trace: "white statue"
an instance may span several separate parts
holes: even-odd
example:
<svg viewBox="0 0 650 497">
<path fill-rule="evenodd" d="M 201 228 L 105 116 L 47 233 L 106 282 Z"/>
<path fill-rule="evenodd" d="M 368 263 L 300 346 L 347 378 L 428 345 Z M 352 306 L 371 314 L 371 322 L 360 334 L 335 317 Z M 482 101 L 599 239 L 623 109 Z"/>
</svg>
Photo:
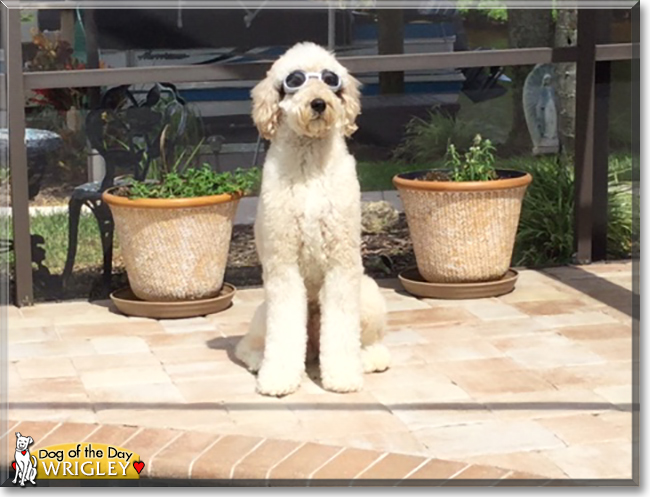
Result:
<svg viewBox="0 0 650 497">
<path fill-rule="evenodd" d="M 523 94 L 523 102 L 526 120 L 533 144 L 533 155 L 557 153 L 559 149 L 557 109 L 555 99 L 555 92 L 552 84 L 554 72 L 553 66 L 549 64 L 539 64 L 533 69 L 526 79 Z"/>
</svg>

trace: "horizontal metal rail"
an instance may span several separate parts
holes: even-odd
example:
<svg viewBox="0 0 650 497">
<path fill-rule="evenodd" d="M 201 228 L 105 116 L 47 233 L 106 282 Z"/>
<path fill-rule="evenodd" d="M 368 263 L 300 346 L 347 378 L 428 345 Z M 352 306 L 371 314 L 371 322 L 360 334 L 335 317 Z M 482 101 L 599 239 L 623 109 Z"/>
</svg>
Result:
<svg viewBox="0 0 650 497">
<path fill-rule="evenodd" d="M 173 83 L 186 83 L 202 81 L 253 80 L 261 79 L 269 68 L 271 61 L 244 64 L 216 65 L 170 66 L 39 72 L 24 73 L 24 84 L 26 89 L 113 86 L 125 84 L 143 84 L 163 81 Z M 578 47 L 561 47 L 557 48 L 542 47 L 536 48 L 438 53 L 342 57 L 338 59 L 354 74 L 389 71 L 405 71 L 500 66 L 533 65 L 531 64 L 577 61 Z M 623 44 L 601 45 L 596 46 L 596 61 L 614 60 L 627 60 L 632 58 L 632 44 Z"/>
</svg>

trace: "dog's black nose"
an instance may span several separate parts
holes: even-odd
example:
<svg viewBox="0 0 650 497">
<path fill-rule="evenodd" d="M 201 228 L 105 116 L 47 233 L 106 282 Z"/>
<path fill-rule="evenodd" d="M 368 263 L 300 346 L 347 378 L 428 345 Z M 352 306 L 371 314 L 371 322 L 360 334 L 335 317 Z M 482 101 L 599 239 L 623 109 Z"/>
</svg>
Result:
<svg viewBox="0 0 650 497">
<path fill-rule="evenodd" d="M 314 111 L 318 113 L 322 113 L 325 109 L 326 108 L 326 104 L 324 100 L 320 99 L 315 99 L 311 101 L 311 107 Z"/>
</svg>

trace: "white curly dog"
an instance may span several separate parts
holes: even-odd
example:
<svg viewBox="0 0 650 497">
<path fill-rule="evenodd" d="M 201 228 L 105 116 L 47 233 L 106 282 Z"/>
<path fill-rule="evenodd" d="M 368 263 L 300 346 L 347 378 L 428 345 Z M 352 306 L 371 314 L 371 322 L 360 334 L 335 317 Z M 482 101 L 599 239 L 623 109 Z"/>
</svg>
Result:
<svg viewBox="0 0 650 497">
<path fill-rule="evenodd" d="M 387 370 L 391 361 L 386 347 L 379 343 L 384 334 L 386 310 L 384 300 L 376 283 L 363 274 L 361 254 L 361 223 L 360 190 L 354 159 L 348 151 L 345 138 L 356 131 L 355 119 L 360 112 L 359 83 L 328 51 L 312 43 L 300 43 L 290 49 L 272 65 L 265 78 L 252 91 L 254 121 L 261 135 L 272 142 L 266 157 L 255 226 L 256 247 L 263 267 L 265 300 L 255 312 L 248 333 L 237 345 L 235 355 L 253 372 L 258 372 L 257 391 L 265 395 L 282 396 L 296 391 L 301 383 L 306 361 L 319 358 L 322 387 L 335 392 L 356 392 L 363 387 L 363 373 Z"/>
</svg>

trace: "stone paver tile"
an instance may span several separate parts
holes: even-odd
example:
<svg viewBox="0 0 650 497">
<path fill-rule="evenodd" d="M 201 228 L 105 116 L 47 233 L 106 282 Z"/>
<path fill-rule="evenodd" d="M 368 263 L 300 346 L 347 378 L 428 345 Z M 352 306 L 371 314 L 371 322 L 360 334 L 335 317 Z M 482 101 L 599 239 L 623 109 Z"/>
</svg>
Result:
<svg viewBox="0 0 650 497">
<path fill-rule="evenodd" d="M 545 381 L 538 375 L 533 372 L 528 372 L 520 367 L 512 370 L 475 371 L 468 368 L 466 372 L 446 373 L 449 378 L 471 396 L 475 394 L 532 392 L 546 390 L 554 390 L 553 385 Z"/>
<path fill-rule="evenodd" d="M 440 361 L 467 360 L 500 357 L 504 357 L 504 353 L 485 340 L 478 339 L 473 341 L 465 340 L 467 341 L 431 343 L 420 348 L 420 352 L 427 363 L 431 364 Z"/>
<path fill-rule="evenodd" d="M 89 341 L 69 340 L 50 340 L 40 342 L 11 344 L 8 348 L 8 360 L 16 360 L 30 358 L 57 357 L 68 357 L 93 354 L 96 352 Z"/>
<path fill-rule="evenodd" d="M 98 354 L 120 354 L 141 353 L 145 354 L 149 352 L 149 348 L 146 341 L 140 337 L 134 336 L 122 336 L 118 337 L 110 336 L 93 338 L 90 341 Z"/>
<path fill-rule="evenodd" d="M 173 478 L 184 479 L 189 477 L 191 464 L 200 453 L 208 448 L 218 440 L 220 436 L 216 434 L 198 433 L 189 432 L 184 434 L 170 443 L 166 448 L 157 453 L 153 459 L 147 462 L 147 473 L 148 477 Z"/>
<path fill-rule="evenodd" d="M 235 295 L 233 299 L 233 304 L 241 304 L 245 303 L 254 305 L 259 304 L 264 300 L 264 289 L 260 287 L 251 288 L 239 289 Z"/>
<path fill-rule="evenodd" d="M 632 440 L 634 436 L 633 429 L 633 421 L 632 412 L 620 411 L 610 411 L 601 413 L 596 416 L 604 421 L 613 426 L 614 426 L 616 431 L 627 439 Z"/>
<path fill-rule="evenodd" d="M 55 445 L 69 443 L 79 443 L 89 435 L 97 430 L 98 426 L 97 424 L 76 423 L 68 422 L 69 423 L 64 423 L 44 437 L 39 440 L 34 442 L 34 448 L 40 448 Z"/>
<path fill-rule="evenodd" d="M 214 445 L 195 460 L 191 470 L 191 479 L 218 479 L 231 478 L 231 472 L 235 464 L 251 453 L 263 440 L 263 438 L 238 435 L 228 435 L 219 439 Z M 264 476 L 258 475 L 250 475 L 250 478 L 259 478 Z"/>
<path fill-rule="evenodd" d="M 615 324 L 609 325 L 590 325 L 571 327 L 558 328 L 557 332 L 569 339 L 582 341 L 622 339 L 631 339 L 632 335 L 632 330 L 630 326 Z"/>
<path fill-rule="evenodd" d="M 413 432 L 422 429 L 458 425 L 465 425 L 475 423 L 482 423 L 498 419 L 487 407 L 479 403 L 472 401 L 462 401 L 458 402 L 447 402 L 433 403 L 429 408 L 425 405 L 420 408 L 416 405 L 413 409 L 406 405 L 402 407 L 398 406 L 392 408 L 393 414 L 398 418 Z"/>
<path fill-rule="evenodd" d="M 199 362 L 190 362 L 165 364 L 164 369 L 173 381 L 187 379 L 195 379 L 217 377 L 241 373 L 241 367 L 229 361 L 201 361 Z"/>
<path fill-rule="evenodd" d="M 630 440 L 631 432 L 608 422 L 599 416 L 591 414 L 577 414 L 577 415 L 547 418 L 537 421 L 543 426 L 549 429 L 554 433 L 568 445 L 573 445 L 622 440 Z"/>
<path fill-rule="evenodd" d="M 293 411 L 299 420 L 299 426 L 310 439 L 331 438 L 336 438 L 354 435 L 371 433 L 405 431 L 407 427 L 387 411 L 380 411 L 362 408 L 357 409 L 351 406 L 345 409 L 309 411 Z"/>
<path fill-rule="evenodd" d="M 97 408 L 103 408 L 100 406 L 127 403 L 131 404 L 154 403 L 176 403 L 180 404 L 184 402 L 183 397 L 174 384 L 169 381 L 154 383 L 137 383 L 130 385 L 111 385 L 99 386 L 88 389 L 88 395 L 91 401 L 98 404 Z"/>
<path fill-rule="evenodd" d="M 475 485 L 486 486 L 491 486 L 507 475 L 510 471 L 492 466 L 493 465 L 470 465 L 455 475 L 449 480 L 441 485 L 444 486 L 466 486 L 469 482 L 458 480 L 481 480 L 480 482 L 476 482 Z"/>
<path fill-rule="evenodd" d="M 523 474 L 534 475 L 538 475 L 551 478 L 567 478 L 566 474 L 547 457 L 538 451 L 527 451 L 523 452 L 516 452 L 501 454 L 492 454 L 462 458 L 464 462 L 475 464 L 491 465 L 503 468 L 514 470 Z"/>
<path fill-rule="evenodd" d="M 471 398 L 466 392 L 454 384 L 449 380 L 428 383 L 406 384 L 400 388 L 398 387 L 383 389 L 377 389 L 373 390 L 373 395 L 382 403 L 387 406 L 392 410 L 396 409 L 415 408 L 425 409 L 437 407 L 441 402 L 462 401 L 469 401 Z"/>
<path fill-rule="evenodd" d="M 341 451 L 341 447 L 337 447 L 307 442 L 287 457 L 283 459 L 269 469 L 267 473 L 269 480 L 277 480 L 302 479 L 309 478 L 311 474 L 330 460 Z M 264 477 L 261 473 L 259 477 Z M 271 486 L 274 484 L 269 482 Z"/>
<path fill-rule="evenodd" d="M 416 345 L 394 345 L 389 347 L 391 358 L 391 368 L 399 368 L 407 366 L 420 365 L 424 365 L 425 362 L 420 353 L 418 353 L 419 347 Z"/>
<path fill-rule="evenodd" d="M 62 402 L 83 401 L 87 402 L 87 398 L 85 390 L 80 380 L 76 377 L 62 377 L 58 378 L 40 378 L 21 380 L 20 382 L 10 384 L 7 393 L 8 393 L 9 407 L 13 404 L 23 405 L 27 403 L 52 403 L 52 408 L 55 408 L 56 404 Z"/>
<path fill-rule="evenodd" d="M 434 480 L 438 481 L 432 483 L 438 485 L 444 480 L 448 480 L 464 470 L 468 465 L 467 463 L 454 461 L 450 461 L 438 459 L 432 459 L 407 477 L 407 479 L 399 483 L 398 486 L 427 486 L 427 481 Z"/>
<path fill-rule="evenodd" d="M 197 407 L 190 405 L 182 405 L 166 404 L 161 406 L 154 403 L 135 406 L 130 406 L 126 403 L 123 408 L 115 406 L 97 411 L 98 422 L 109 424 L 133 424 L 137 422 L 142 423 L 146 420 L 146 426 L 152 428 L 182 430 L 192 430 L 210 433 L 223 434 L 236 433 L 236 426 L 225 411 L 216 405 L 212 406 L 201 405 Z"/>
<path fill-rule="evenodd" d="M 493 299 L 483 299 L 465 307 L 469 312 L 484 321 L 523 318 L 527 316 L 515 307 L 504 303 L 495 298 Z"/>
<path fill-rule="evenodd" d="M 412 296 L 402 295 L 396 292 L 382 292 L 385 299 L 387 311 L 390 312 L 406 311 L 410 310 L 427 309 L 431 308 L 426 303 Z"/>
<path fill-rule="evenodd" d="M 580 413 L 593 413 L 614 410 L 615 406 L 603 397 L 588 389 L 568 389 L 566 390 L 557 390 L 519 393 L 515 394 L 485 395 L 481 399 L 496 416 L 507 421 L 512 420 L 540 418 L 575 414 Z"/>
<path fill-rule="evenodd" d="M 134 367 L 160 367 L 161 364 L 157 357 L 149 352 L 144 353 L 107 354 L 97 355 L 76 356 L 71 358 L 74 368 L 80 373 L 109 370 Z"/>
<path fill-rule="evenodd" d="M 224 406 L 239 432 L 254 436 L 261 436 L 273 438 L 284 438 L 295 439 L 305 434 L 300 425 L 299 419 L 296 413 L 280 403 L 254 401 L 245 403 L 245 397 L 233 397 L 224 402 Z M 289 425 L 293 427 L 291 431 L 286 430 Z"/>
<path fill-rule="evenodd" d="M 142 428 L 132 426 L 101 425 L 98 430 L 97 430 L 78 442 L 93 442 L 116 446 L 124 448 L 123 443 L 133 436 L 133 435 Z"/>
<path fill-rule="evenodd" d="M 455 307 L 440 307 L 427 309 L 415 310 L 392 312 L 388 314 L 388 328 L 391 329 L 403 327 L 432 326 L 439 326 L 462 322 L 469 322 L 476 319 L 473 315 L 466 311 Z"/>
<path fill-rule="evenodd" d="M 76 377 L 77 373 L 70 359 L 63 357 L 50 358 L 51 357 L 36 359 L 25 359 L 14 362 L 18 375 L 23 379 L 38 379 L 64 377 Z"/>
<path fill-rule="evenodd" d="M 408 476 L 427 460 L 421 457 L 416 456 L 392 453 L 388 454 L 364 471 L 357 475 L 353 483 L 354 486 L 364 486 L 370 484 L 362 480 L 382 480 L 386 479 L 393 480 L 401 480 Z"/>
<path fill-rule="evenodd" d="M 606 442 L 595 444 L 582 444 L 551 450 L 542 451 L 544 455 L 550 459 L 558 466 L 571 478 L 575 479 L 632 478 L 632 445 L 628 442 Z"/>
<path fill-rule="evenodd" d="M 426 343 L 425 339 L 419 332 L 407 328 L 387 332 L 384 338 L 383 343 L 387 345 L 413 345 Z"/>
<path fill-rule="evenodd" d="M 481 321 L 467 325 L 462 325 L 462 327 L 467 329 L 475 338 L 484 339 L 490 339 L 515 336 L 528 336 L 544 329 L 541 324 L 536 321 L 531 317 L 525 317 L 523 318 L 508 319 L 487 321 Z"/>
<path fill-rule="evenodd" d="M 13 344 L 29 342 L 37 342 L 59 340 L 59 338 L 53 326 L 47 327 L 16 327 L 12 326 L 12 323 L 9 323 L 7 329 L 8 344 Z"/>
<path fill-rule="evenodd" d="M 204 317 L 196 317 L 194 318 L 178 319 L 160 320 L 159 322 L 166 332 L 174 334 L 188 333 L 205 332 L 215 332 L 216 328 L 214 322 L 210 321 Z"/>
<path fill-rule="evenodd" d="M 242 324 L 247 325 L 243 329 L 244 334 L 248 324 L 249 324 L 257 306 L 256 304 L 245 304 L 241 305 L 233 305 L 227 309 L 216 314 L 204 316 L 207 320 L 219 326 L 223 324 Z"/>
<path fill-rule="evenodd" d="M 129 321 L 114 323 L 107 323 L 100 321 L 96 323 L 57 325 L 55 329 L 62 339 L 67 340 L 72 340 L 91 339 L 105 337 L 145 337 L 154 334 L 161 333 L 164 329 L 155 321 Z"/>
<path fill-rule="evenodd" d="M 392 368 L 381 374 L 366 376 L 365 383 L 368 391 L 382 403 L 393 402 L 386 399 L 386 395 L 394 391 L 398 398 L 406 399 L 412 397 L 413 386 L 419 393 L 428 392 L 430 393 L 418 399 L 430 401 L 434 399 L 437 394 L 439 400 L 463 399 L 468 398 L 467 394 L 451 382 L 449 378 L 429 365 L 414 365 L 401 368 Z"/>
<path fill-rule="evenodd" d="M 550 449 L 564 446 L 563 442 L 551 432 L 537 423 L 530 421 L 504 421 L 498 420 L 491 422 L 452 426 L 418 430 L 414 434 L 433 452 L 436 457 L 452 459 L 485 454 L 495 454 L 529 450 Z"/>
<path fill-rule="evenodd" d="M 613 404 L 629 409 L 629 407 L 632 401 L 632 396 L 633 390 L 632 385 L 620 385 L 614 386 L 601 387 L 594 389 L 594 392 Z"/>
<path fill-rule="evenodd" d="M 392 432 L 384 432 L 380 431 L 376 432 L 360 434 L 350 434 L 343 437 L 319 437 L 315 440 L 325 444 L 386 452 L 392 452 L 426 456 L 429 452 L 419 440 L 407 430 Z"/>
<path fill-rule="evenodd" d="M 164 370 L 162 366 L 135 366 L 129 367 L 89 371 L 81 373 L 80 377 L 86 389 L 90 389 L 114 386 L 127 386 L 135 384 L 163 383 L 171 380 Z"/>
<path fill-rule="evenodd" d="M 253 477 L 260 478 L 265 478 L 269 470 L 283 459 L 287 457 L 301 446 L 301 442 L 285 440 L 278 440 L 266 439 L 254 451 L 247 455 L 233 467 L 233 479 L 244 479 Z"/>
<path fill-rule="evenodd" d="M 222 337 L 218 331 L 212 330 L 211 331 L 182 334 L 166 333 L 167 332 L 153 334 L 143 337 L 151 349 L 155 350 L 166 347 L 174 349 L 196 347 L 208 347 L 209 341 Z"/>
<path fill-rule="evenodd" d="M 603 363 L 604 359 L 592 352 L 581 344 L 577 343 L 555 333 L 539 333 L 532 336 L 513 337 L 493 340 L 492 343 L 495 347 L 527 368 L 541 368 L 564 367 L 573 365 Z"/>
<path fill-rule="evenodd" d="M 584 344 L 584 346 L 604 359 L 611 361 L 631 361 L 633 355 L 632 342 L 631 338 L 627 338 L 606 340 L 590 341 Z"/>
<path fill-rule="evenodd" d="M 200 402 L 219 401 L 228 399 L 234 396 L 251 394 L 255 393 L 255 389 L 256 381 L 255 376 L 247 373 L 240 373 L 235 375 L 230 375 L 220 376 L 218 380 L 212 379 L 184 380 L 175 380 L 175 384 L 187 402 Z"/>
<path fill-rule="evenodd" d="M 540 316 L 532 318 L 540 323 L 542 327 L 549 329 L 586 325 L 609 324 L 615 324 L 619 323 L 616 319 L 600 311 L 593 311 L 589 312 L 560 314 L 549 316 Z"/>
<path fill-rule="evenodd" d="M 345 448 L 345 449 L 317 470 L 312 476 L 313 480 L 320 479 L 331 479 L 350 480 L 365 470 L 382 456 L 382 452 L 375 451 L 356 448 Z M 311 486 L 316 486 L 315 482 L 311 482 Z"/>
<path fill-rule="evenodd" d="M 20 308 L 12 305 L 0 305 L 0 315 L 3 319 L 5 317 L 10 320 L 16 319 L 20 319 L 23 317 Z"/>
<path fill-rule="evenodd" d="M 428 343 L 455 342 L 481 339 L 481 337 L 474 325 L 463 322 L 443 326 L 418 326 L 414 328 L 420 336 L 424 338 Z"/>
<path fill-rule="evenodd" d="M 506 356 L 501 357 L 496 357 L 481 359 L 459 360 L 448 360 L 438 361 L 429 365 L 435 370 L 449 377 L 455 373 L 478 372 L 507 371 L 520 370 L 523 366 Z"/>
<path fill-rule="evenodd" d="M 13 407 L 11 403 L 7 411 L 8 415 L 13 418 L 40 422 L 44 421 L 61 423 L 65 422 L 94 423 L 99 422 L 96 413 L 92 410 L 92 406 L 85 397 L 78 402 L 70 401 L 59 404 L 53 403 L 50 407 L 47 402 L 42 404 L 34 403 L 37 407 L 33 407 L 31 403 L 24 404 L 25 408 L 17 407 Z M 74 406 L 74 403 L 81 407 L 62 408 L 61 405 L 69 405 Z"/>
<path fill-rule="evenodd" d="M 524 302 L 530 302 L 547 301 L 562 300 L 567 298 L 567 294 L 548 283 L 535 283 L 537 284 L 523 286 L 517 285 L 514 291 L 506 295 L 498 297 L 500 301 L 508 304 L 512 304 Z"/>
<path fill-rule="evenodd" d="M 250 322 L 221 322 L 215 321 L 215 324 L 219 333 L 224 337 L 232 338 L 236 338 L 238 339 L 244 336 L 248 331 Z M 251 317 L 253 312 L 251 311 Z"/>
<path fill-rule="evenodd" d="M 163 450 L 166 446 L 181 435 L 182 437 L 182 432 L 175 430 L 150 428 L 148 427 L 132 435 L 134 436 L 124 442 L 124 448 L 139 455 L 139 460 L 145 462 L 145 467 L 159 451 Z"/>
<path fill-rule="evenodd" d="M 569 389 L 574 388 L 591 389 L 606 386 L 627 385 L 631 385 L 632 379 L 632 361 L 610 361 L 606 365 L 600 364 L 595 364 L 534 370 L 536 373 L 547 381 L 551 383 L 559 389 Z"/>
<path fill-rule="evenodd" d="M 518 310 L 531 316 L 546 316 L 562 314 L 568 314 L 578 312 L 582 312 L 586 310 L 588 306 L 585 302 L 575 299 L 564 299 L 560 300 L 550 300 L 536 301 L 518 302 L 513 304 Z"/>
<path fill-rule="evenodd" d="M 193 362 L 206 361 L 234 362 L 228 358 L 228 350 L 212 348 L 204 345 L 196 347 L 184 347 L 180 348 L 168 347 L 154 348 L 152 351 L 159 361 L 165 365 L 172 364 Z M 245 371 L 243 367 L 240 367 L 240 371 Z"/>
</svg>

